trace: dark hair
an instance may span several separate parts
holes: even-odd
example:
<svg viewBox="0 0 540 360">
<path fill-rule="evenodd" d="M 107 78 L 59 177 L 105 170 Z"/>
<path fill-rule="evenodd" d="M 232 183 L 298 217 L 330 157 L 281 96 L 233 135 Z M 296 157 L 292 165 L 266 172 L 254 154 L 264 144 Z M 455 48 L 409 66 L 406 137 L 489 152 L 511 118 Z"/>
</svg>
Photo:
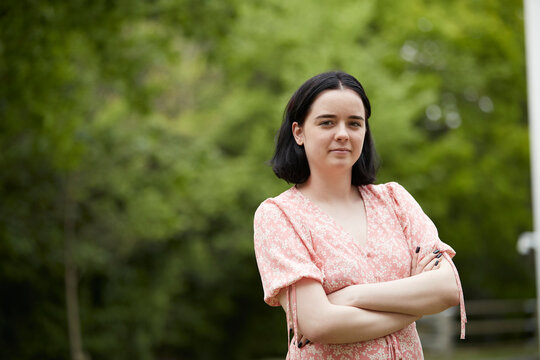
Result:
<svg viewBox="0 0 540 360">
<path fill-rule="evenodd" d="M 291 126 L 295 122 L 302 126 L 313 102 L 321 92 L 334 89 L 349 89 L 354 91 L 360 96 L 365 109 L 366 123 L 366 130 L 362 152 L 357 162 L 353 165 L 351 183 L 356 186 L 372 184 L 375 180 L 378 164 L 378 160 L 370 130 L 368 120 L 371 114 L 371 108 L 369 100 L 362 86 L 358 80 L 349 74 L 338 71 L 330 71 L 315 76 L 308 80 L 293 94 L 286 107 L 283 117 L 283 121 L 277 136 L 276 147 L 274 155 L 270 162 L 275 174 L 288 182 L 298 184 L 305 182 L 310 177 L 310 171 L 304 147 L 298 145 L 294 139 Z"/>
</svg>

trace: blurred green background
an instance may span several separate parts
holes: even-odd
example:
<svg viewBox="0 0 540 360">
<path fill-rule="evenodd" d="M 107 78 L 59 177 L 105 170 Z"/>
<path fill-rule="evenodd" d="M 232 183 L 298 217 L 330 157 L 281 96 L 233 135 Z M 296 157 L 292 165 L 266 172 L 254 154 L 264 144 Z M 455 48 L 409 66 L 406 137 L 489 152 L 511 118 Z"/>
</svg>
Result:
<svg viewBox="0 0 540 360">
<path fill-rule="evenodd" d="M 265 306 L 252 246 L 252 216 L 259 203 L 290 186 L 275 177 L 265 162 L 272 157 L 274 137 L 285 105 L 294 90 L 306 79 L 325 70 L 340 69 L 355 75 L 364 85 L 372 103 L 371 126 L 382 163 L 377 182 L 398 181 L 411 192 L 438 226 L 441 238 L 457 251 L 456 261 L 467 299 L 534 298 L 534 258 L 517 254 L 515 243 L 520 233 L 532 229 L 522 1 L 443 1 L 411 0 L 402 2 L 385 0 L 297 1 L 267 0 L 23 1 L 5 0 L 0 7 L 0 359 L 66 359 L 70 358 L 66 298 L 78 309 L 83 351 L 93 359 L 252 359 L 285 355 L 286 335 L 283 311 Z"/>
</svg>

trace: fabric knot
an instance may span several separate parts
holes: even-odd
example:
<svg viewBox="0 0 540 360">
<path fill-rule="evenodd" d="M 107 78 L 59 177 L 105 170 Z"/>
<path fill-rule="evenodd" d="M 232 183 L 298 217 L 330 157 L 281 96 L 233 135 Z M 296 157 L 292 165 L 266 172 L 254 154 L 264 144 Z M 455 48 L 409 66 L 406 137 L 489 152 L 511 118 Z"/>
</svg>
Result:
<svg viewBox="0 0 540 360">
<path fill-rule="evenodd" d="M 286 360 L 290 360 L 297 359 L 299 355 L 299 350 L 296 345 L 291 346 L 291 339 L 295 344 L 298 340 L 298 331 L 299 333 L 297 318 L 296 290 L 294 283 L 288 287 L 287 286 L 286 293 L 287 302 L 286 307 L 287 308 L 286 315 L 287 327 L 288 339 L 288 345 L 289 349 Z M 292 340 L 290 337 L 291 325 L 293 330 L 293 334 Z"/>
</svg>

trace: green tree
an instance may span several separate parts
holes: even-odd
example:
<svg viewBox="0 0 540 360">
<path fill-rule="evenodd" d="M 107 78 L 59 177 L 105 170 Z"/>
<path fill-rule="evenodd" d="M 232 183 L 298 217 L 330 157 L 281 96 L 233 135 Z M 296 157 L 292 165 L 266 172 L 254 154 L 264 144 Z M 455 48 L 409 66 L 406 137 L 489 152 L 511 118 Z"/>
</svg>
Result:
<svg viewBox="0 0 540 360">
<path fill-rule="evenodd" d="M 466 297 L 534 297 L 532 258 L 525 261 L 514 251 L 517 235 L 531 226 L 521 2 L 432 2 L 416 0 L 401 4 L 389 1 L 291 2 L 268 0 L 259 2 L 225 1 L 164 0 L 137 2 L 11 2 L 0 5 L 0 75 L 7 86 L 0 87 L 0 164 L 4 170 L 0 175 L 0 281 L 3 285 L 0 358 L 69 358 L 69 349 L 64 280 L 67 273 L 79 306 L 82 350 L 93 358 L 140 359 L 165 358 L 185 359 L 252 358 L 284 355 L 286 334 L 282 311 L 265 306 L 252 248 L 252 216 L 259 203 L 291 186 L 275 178 L 265 162 L 272 157 L 274 137 L 290 94 L 308 77 L 329 69 L 342 69 L 357 76 L 365 86 L 374 108 L 370 122 L 382 161 L 379 182 L 398 180 L 414 195 L 437 224 L 442 239 L 455 248 Z"/>
</svg>

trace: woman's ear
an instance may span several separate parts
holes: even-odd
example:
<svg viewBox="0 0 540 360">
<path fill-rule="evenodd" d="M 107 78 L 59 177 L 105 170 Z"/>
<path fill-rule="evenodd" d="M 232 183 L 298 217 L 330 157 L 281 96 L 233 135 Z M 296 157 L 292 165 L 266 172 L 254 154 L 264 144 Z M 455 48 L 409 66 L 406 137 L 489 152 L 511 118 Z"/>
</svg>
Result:
<svg viewBox="0 0 540 360">
<path fill-rule="evenodd" d="M 297 122 L 293 122 L 292 127 L 292 133 L 295 140 L 298 145 L 301 146 L 304 144 L 304 136 L 303 129 Z"/>
</svg>

